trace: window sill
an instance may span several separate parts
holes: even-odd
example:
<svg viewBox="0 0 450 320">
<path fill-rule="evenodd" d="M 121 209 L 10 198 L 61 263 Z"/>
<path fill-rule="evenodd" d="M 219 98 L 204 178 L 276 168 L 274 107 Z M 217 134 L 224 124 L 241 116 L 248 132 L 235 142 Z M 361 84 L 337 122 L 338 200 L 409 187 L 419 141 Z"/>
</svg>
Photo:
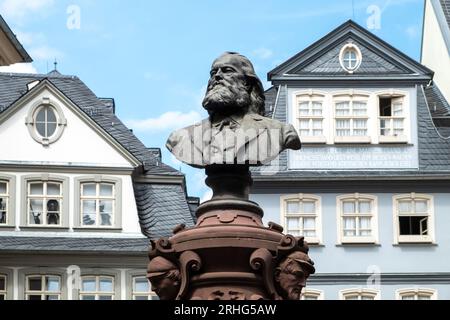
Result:
<svg viewBox="0 0 450 320">
<path fill-rule="evenodd" d="M 354 239 L 350 240 L 341 240 L 341 242 L 335 245 L 338 246 L 354 246 L 352 245 L 359 246 L 381 246 L 378 242 L 372 239 Z"/>
<path fill-rule="evenodd" d="M 123 230 L 122 228 L 112 227 L 74 227 L 73 230 L 79 232 L 122 232 Z"/>
<path fill-rule="evenodd" d="M 346 143 L 352 143 L 369 144 L 371 143 L 371 139 L 369 136 L 361 137 L 356 137 L 346 136 L 344 137 L 335 137 L 334 142 L 335 140 L 335 144 Z"/>
<path fill-rule="evenodd" d="M 68 231 L 70 227 L 66 226 L 19 226 L 20 230 L 36 230 L 55 231 Z"/>
<path fill-rule="evenodd" d="M 327 141 L 326 137 L 322 136 L 318 137 L 302 136 L 300 137 L 301 143 L 308 144 L 326 144 L 327 142 Z"/>
<path fill-rule="evenodd" d="M 379 142 L 380 144 L 385 143 L 387 144 L 392 143 L 406 144 L 408 143 L 407 139 L 408 140 L 406 136 L 379 136 Z"/>
<path fill-rule="evenodd" d="M 5 230 L 9 231 L 11 230 L 15 230 L 15 226 L 14 225 L 10 225 L 4 224 L 5 225 L 0 225 L 0 230 Z"/>
</svg>

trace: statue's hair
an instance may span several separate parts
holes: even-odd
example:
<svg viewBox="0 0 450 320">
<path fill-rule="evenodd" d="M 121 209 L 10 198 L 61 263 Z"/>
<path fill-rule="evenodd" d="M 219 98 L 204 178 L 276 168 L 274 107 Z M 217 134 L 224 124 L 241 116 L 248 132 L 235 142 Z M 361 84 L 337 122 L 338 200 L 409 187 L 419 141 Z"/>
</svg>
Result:
<svg viewBox="0 0 450 320">
<path fill-rule="evenodd" d="M 251 102 L 249 108 L 249 110 L 254 112 L 260 115 L 264 116 L 265 112 L 265 97 L 263 88 L 261 83 L 259 79 L 258 78 L 250 77 L 246 77 L 248 78 L 250 83 L 248 84 L 251 86 L 250 91 L 250 96 Z"/>
</svg>

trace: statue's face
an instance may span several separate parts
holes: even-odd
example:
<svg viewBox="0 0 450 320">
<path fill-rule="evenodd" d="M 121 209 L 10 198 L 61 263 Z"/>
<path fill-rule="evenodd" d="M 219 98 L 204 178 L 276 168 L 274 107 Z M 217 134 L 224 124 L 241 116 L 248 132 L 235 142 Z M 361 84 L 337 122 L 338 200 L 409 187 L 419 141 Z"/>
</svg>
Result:
<svg viewBox="0 0 450 320">
<path fill-rule="evenodd" d="M 171 279 L 164 276 L 156 278 L 151 278 L 150 281 L 152 285 L 152 288 L 157 295 L 158 295 L 161 300 L 171 300 L 175 299 L 179 291 L 179 282 Z"/>
<path fill-rule="evenodd" d="M 204 108 L 211 113 L 232 114 L 250 105 L 250 98 L 246 75 L 240 70 L 230 55 L 225 55 L 215 61 L 211 69 L 206 96 L 203 102 Z"/>
<path fill-rule="evenodd" d="M 306 286 L 306 281 L 309 276 L 308 272 L 302 268 L 301 263 L 296 262 L 291 265 L 288 271 L 287 269 L 281 270 L 276 280 L 279 282 L 279 286 L 285 291 L 285 294 L 289 300 L 299 300 L 301 296 L 302 289 Z"/>
</svg>

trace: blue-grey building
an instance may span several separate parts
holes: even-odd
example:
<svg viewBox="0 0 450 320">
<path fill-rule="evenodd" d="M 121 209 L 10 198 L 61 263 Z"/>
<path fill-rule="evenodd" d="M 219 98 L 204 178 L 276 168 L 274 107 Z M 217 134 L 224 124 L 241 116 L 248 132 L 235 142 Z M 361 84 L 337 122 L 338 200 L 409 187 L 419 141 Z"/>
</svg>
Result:
<svg viewBox="0 0 450 320">
<path fill-rule="evenodd" d="M 311 247 L 310 253 L 317 266 L 317 274 L 311 277 L 304 295 L 304 299 L 450 299 L 450 106 L 433 80 L 434 71 L 415 61 L 352 21 L 348 21 L 321 39 L 269 72 L 268 79 L 273 85 L 266 93 L 266 109 L 268 116 L 295 125 L 303 143 L 302 150 L 285 152 L 271 164 L 255 171 L 251 199 L 259 203 L 265 211 L 265 220 L 283 224 L 286 233 L 305 236 Z"/>
</svg>

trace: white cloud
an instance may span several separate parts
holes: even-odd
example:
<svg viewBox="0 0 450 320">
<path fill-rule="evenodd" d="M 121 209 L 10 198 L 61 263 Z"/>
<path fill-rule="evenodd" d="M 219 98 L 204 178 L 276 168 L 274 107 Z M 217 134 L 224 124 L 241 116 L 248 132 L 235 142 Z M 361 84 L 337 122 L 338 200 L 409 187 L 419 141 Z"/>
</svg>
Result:
<svg viewBox="0 0 450 320">
<path fill-rule="evenodd" d="M 0 72 L 5 73 L 30 73 L 35 74 L 38 72 L 37 71 L 31 63 L 18 63 L 8 66 L 0 67 Z"/>
<path fill-rule="evenodd" d="M 47 8 L 53 5 L 55 1 L 53 0 L 4 0 L 0 2 L 0 12 L 5 16 L 18 22 L 17 20 L 21 20 L 29 14 L 35 13 L 42 10 Z"/>
<path fill-rule="evenodd" d="M 171 111 L 163 114 L 156 118 L 151 118 L 139 120 L 130 120 L 126 121 L 127 125 L 132 128 L 138 131 L 148 131 L 150 132 L 163 131 L 175 129 L 179 129 L 192 124 L 201 120 L 201 116 L 197 111 L 192 111 L 188 113 L 184 113 L 177 111 Z"/>
<path fill-rule="evenodd" d="M 20 43 L 25 46 L 30 46 L 37 43 L 42 43 L 46 41 L 46 36 L 42 33 L 24 32 L 17 30 L 15 33 Z"/>
<path fill-rule="evenodd" d="M 46 45 L 42 45 L 42 46 L 35 47 L 30 49 L 29 52 L 31 57 L 35 60 L 50 60 L 59 59 L 63 56 L 62 52 L 54 48 L 52 48 Z"/>
<path fill-rule="evenodd" d="M 261 47 L 263 48 L 259 48 L 253 51 L 253 55 L 259 58 L 264 60 L 269 58 L 273 56 L 273 51 L 267 48 Z"/>
</svg>

